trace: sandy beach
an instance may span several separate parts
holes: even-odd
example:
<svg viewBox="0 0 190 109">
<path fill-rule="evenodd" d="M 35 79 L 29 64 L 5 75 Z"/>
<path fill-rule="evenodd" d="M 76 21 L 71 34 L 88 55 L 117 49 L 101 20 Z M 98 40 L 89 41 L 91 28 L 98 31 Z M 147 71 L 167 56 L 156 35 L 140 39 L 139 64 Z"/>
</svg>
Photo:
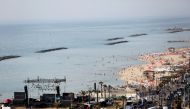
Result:
<svg viewBox="0 0 190 109">
<path fill-rule="evenodd" d="M 183 48 L 177 49 L 173 48 L 169 48 L 168 50 L 162 53 L 153 53 L 139 56 L 138 59 L 145 62 L 146 64 L 134 66 L 130 66 L 127 68 L 122 69 L 119 73 L 121 79 L 125 81 L 126 84 L 124 85 L 141 85 L 147 87 L 151 86 L 152 87 L 157 87 L 160 81 L 158 81 L 161 77 L 168 76 L 172 76 L 170 75 L 176 73 L 176 68 L 173 67 L 187 67 L 189 63 L 190 48 Z M 174 73 L 171 73 L 172 72 Z"/>
</svg>

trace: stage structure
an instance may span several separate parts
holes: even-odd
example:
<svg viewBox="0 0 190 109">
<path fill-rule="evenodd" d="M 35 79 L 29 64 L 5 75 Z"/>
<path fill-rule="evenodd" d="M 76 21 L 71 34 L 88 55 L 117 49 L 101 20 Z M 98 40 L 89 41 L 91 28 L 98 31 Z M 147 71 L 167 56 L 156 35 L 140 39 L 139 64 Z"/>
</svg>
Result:
<svg viewBox="0 0 190 109">
<path fill-rule="evenodd" d="M 31 89 L 37 89 L 39 91 L 43 91 L 41 92 L 46 91 L 56 91 L 56 87 L 61 85 L 61 83 L 65 83 L 66 85 L 66 77 L 63 78 L 65 79 L 58 79 L 56 78 L 52 79 L 48 79 L 40 78 L 38 75 L 37 79 L 31 79 L 29 78 L 23 82 L 26 83 L 29 89 L 33 88 Z M 65 91 L 65 86 L 64 88 L 64 93 Z"/>
</svg>

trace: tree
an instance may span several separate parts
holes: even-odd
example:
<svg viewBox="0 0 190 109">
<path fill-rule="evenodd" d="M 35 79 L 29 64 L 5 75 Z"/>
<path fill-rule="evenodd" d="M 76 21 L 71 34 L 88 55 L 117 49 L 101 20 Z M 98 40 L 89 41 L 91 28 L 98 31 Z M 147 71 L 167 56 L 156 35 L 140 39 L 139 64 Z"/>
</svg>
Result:
<svg viewBox="0 0 190 109">
<path fill-rule="evenodd" d="M 106 100 L 106 91 L 107 85 L 105 84 L 103 85 L 104 89 L 104 96 Z"/>
<path fill-rule="evenodd" d="M 103 82 L 101 80 L 99 83 L 101 86 L 101 98 L 103 96 L 102 93 L 102 88 Z"/>
<path fill-rule="evenodd" d="M 121 96 L 123 103 L 123 109 L 125 109 L 125 106 L 126 96 Z"/>
<path fill-rule="evenodd" d="M 82 102 L 84 102 L 84 97 L 86 94 L 85 90 L 84 92 L 82 89 L 80 93 L 82 94 Z"/>
<path fill-rule="evenodd" d="M 108 85 L 108 89 L 109 97 L 110 98 L 111 86 L 112 85 Z"/>
</svg>

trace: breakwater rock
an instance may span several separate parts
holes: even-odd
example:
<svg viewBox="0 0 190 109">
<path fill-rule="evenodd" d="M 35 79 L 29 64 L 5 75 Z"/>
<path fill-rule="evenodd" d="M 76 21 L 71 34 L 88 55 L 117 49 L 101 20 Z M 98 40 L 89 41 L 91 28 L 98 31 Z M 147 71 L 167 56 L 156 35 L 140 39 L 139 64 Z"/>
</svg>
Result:
<svg viewBox="0 0 190 109">
<path fill-rule="evenodd" d="M 22 56 L 13 55 L 9 55 L 11 56 L 4 56 L 0 57 L 0 61 L 1 61 L 9 59 L 21 57 Z"/>
<path fill-rule="evenodd" d="M 125 41 L 127 40 L 123 41 L 120 41 L 107 43 L 104 45 L 114 45 L 122 43 L 126 43 L 130 41 Z"/>
<path fill-rule="evenodd" d="M 108 41 L 112 41 L 116 40 L 125 39 L 122 37 L 116 37 L 114 38 L 110 38 L 106 40 Z"/>
<path fill-rule="evenodd" d="M 43 53 L 55 51 L 65 49 L 69 49 L 65 47 L 60 47 L 58 48 L 47 49 L 38 51 L 34 52 L 36 53 Z"/>
<path fill-rule="evenodd" d="M 174 33 L 186 31 L 190 31 L 190 29 L 186 29 L 178 27 L 173 27 L 175 28 L 170 28 L 165 30 L 169 32 L 167 33 Z"/>
<path fill-rule="evenodd" d="M 131 37 L 136 37 L 140 36 L 149 35 L 145 33 L 140 33 L 142 34 L 135 34 L 128 36 Z"/>
<path fill-rule="evenodd" d="M 175 43 L 184 42 L 188 42 L 190 41 L 181 40 L 178 40 L 174 41 L 166 41 L 169 43 Z"/>
</svg>

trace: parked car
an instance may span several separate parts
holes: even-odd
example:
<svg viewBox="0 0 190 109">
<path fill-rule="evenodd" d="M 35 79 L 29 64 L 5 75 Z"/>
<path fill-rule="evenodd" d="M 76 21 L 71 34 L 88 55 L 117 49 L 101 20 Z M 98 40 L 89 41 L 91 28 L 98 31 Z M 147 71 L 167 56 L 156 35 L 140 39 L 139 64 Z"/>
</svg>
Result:
<svg viewBox="0 0 190 109">
<path fill-rule="evenodd" d="M 6 105 L 7 104 L 2 104 L 1 107 L 1 109 L 11 109 L 11 107 Z"/>
</svg>

